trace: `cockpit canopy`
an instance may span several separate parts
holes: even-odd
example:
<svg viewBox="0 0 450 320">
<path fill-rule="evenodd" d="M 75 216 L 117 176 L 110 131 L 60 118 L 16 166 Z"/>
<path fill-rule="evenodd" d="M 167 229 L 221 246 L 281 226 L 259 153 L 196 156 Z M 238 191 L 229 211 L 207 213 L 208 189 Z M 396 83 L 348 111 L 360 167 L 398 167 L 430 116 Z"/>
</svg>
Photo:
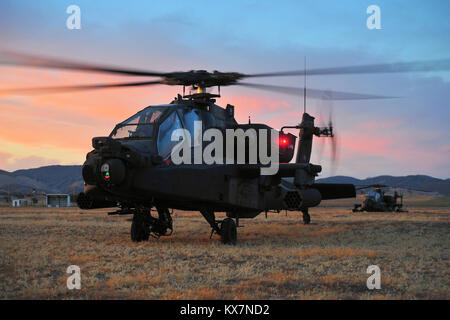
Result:
<svg viewBox="0 0 450 320">
<path fill-rule="evenodd" d="M 111 134 L 110 137 L 114 139 L 133 139 L 146 138 L 148 139 L 153 137 L 154 126 L 157 121 L 165 111 L 163 108 L 148 107 L 121 123 L 117 125 Z"/>
<path fill-rule="evenodd" d="M 194 127 L 195 121 L 202 121 L 202 131 L 209 127 L 215 126 L 216 122 L 209 112 L 195 108 L 173 105 L 149 106 L 128 119 L 118 124 L 114 129 L 110 135 L 111 138 L 126 141 L 135 142 L 143 139 L 140 144 L 144 143 L 148 146 L 151 146 L 144 140 L 156 140 L 157 153 L 165 159 L 169 156 L 172 149 L 178 142 L 171 140 L 172 132 L 177 129 L 187 129 L 191 135 L 194 145 L 196 145 L 201 137 L 196 137 L 202 132 L 195 132 Z"/>
<path fill-rule="evenodd" d="M 247 124 L 239 125 L 234 118 L 234 113 L 230 112 L 232 106 L 225 109 L 213 104 L 208 105 L 208 107 L 198 107 L 182 103 L 173 103 L 165 105 L 150 106 L 140 111 L 128 119 L 116 125 L 109 137 L 120 141 L 122 145 L 146 154 L 150 156 L 156 154 L 165 159 L 169 158 L 175 146 L 179 143 L 179 139 L 172 140 L 172 136 L 175 130 L 183 129 L 183 140 L 190 139 L 192 149 L 199 146 L 204 148 L 207 142 L 201 140 L 205 130 L 212 128 L 217 129 L 225 133 L 225 129 L 237 129 L 243 131 L 251 129 L 254 133 L 263 130 L 271 130 L 270 126 L 259 124 Z M 291 161 L 295 147 L 295 135 L 282 135 L 283 142 L 280 146 L 279 161 L 285 163 Z M 251 152 L 258 152 L 259 137 L 257 133 L 257 141 L 251 144 L 250 137 L 244 137 L 246 150 L 245 161 L 250 161 Z M 265 135 L 263 139 L 267 139 L 267 151 L 271 148 L 270 136 Z M 234 151 L 231 156 L 237 157 Z M 259 164 L 259 155 L 256 156 Z M 238 139 L 235 135 L 234 139 Z"/>
<path fill-rule="evenodd" d="M 369 191 L 368 198 L 370 198 L 378 202 L 381 198 L 381 197 L 380 193 L 375 191 L 371 191 L 370 193 Z"/>
</svg>

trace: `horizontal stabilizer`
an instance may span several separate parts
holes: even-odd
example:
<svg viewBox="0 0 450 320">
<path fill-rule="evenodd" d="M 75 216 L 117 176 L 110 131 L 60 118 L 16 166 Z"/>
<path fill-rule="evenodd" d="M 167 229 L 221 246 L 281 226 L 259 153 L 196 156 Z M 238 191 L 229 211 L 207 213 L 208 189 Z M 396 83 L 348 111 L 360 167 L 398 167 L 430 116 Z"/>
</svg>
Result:
<svg viewBox="0 0 450 320">
<path fill-rule="evenodd" d="M 320 183 L 316 183 L 311 186 L 318 190 L 321 194 L 323 200 L 337 199 L 346 198 L 352 198 L 356 197 L 356 192 L 354 184 L 336 184 Z"/>
</svg>

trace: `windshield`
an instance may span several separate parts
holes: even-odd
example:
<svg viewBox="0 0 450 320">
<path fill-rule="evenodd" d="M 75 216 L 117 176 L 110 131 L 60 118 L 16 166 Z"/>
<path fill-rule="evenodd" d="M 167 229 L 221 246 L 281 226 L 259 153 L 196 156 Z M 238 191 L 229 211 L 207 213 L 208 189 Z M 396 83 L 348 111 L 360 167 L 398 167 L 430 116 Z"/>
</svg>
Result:
<svg viewBox="0 0 450 320">
<path fill-rule="evenodd" d="M 172 141 L 171 138 L 173 131 L 182 128 L 181 122 L 176 112 L 174 112 L 164 120 L 159 127 L 157 146 L 159 155 L 164 159 L 168 158 L 171 152 L 173 147 L 179 142 L 175 141 Z"/>
<path fill-rule="evenodd" d="M 202 124 L 200 115 L 200 111 L 197 109 L 190 109 L 186 110 L 186 109 L 181 111 L 182 116 L 184 123 L 184 127 L 189 131 L 194 147 L 201 145 L 201 141 L 202 133 L 203 129 L 201 125 Z M 198 122 L 199 129 L 195 130 L 195 122 Z"/>
<path fill-rule="evenodd" d="M 162 108 L 154 108 L 150 107 L 143 110 L 139 112 L 135 115 L 127 120 L 117 125 L 111 134 L 111 138 L 116 139 L 122 139 L 145 138 L 153 138 L 153 130 L 155 122 L 158 120 L 164 111 Z"/>
<path fill-rule="evenodd" d="M 370 198 L 374 199 L 375 201 L 379 201 L 380 197 L 380 194 L 376 192 L 373 192 L 373 191 L 369 193 L 368 196 Z"/>
</svg>

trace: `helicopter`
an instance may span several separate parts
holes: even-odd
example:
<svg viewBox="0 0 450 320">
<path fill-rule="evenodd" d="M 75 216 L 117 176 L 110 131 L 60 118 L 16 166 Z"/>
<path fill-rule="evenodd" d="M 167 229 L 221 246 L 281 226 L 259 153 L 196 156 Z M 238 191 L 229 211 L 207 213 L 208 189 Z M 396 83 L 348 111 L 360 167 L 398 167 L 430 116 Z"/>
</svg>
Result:
<svg viewBox="0 0 450 320">
<path fill-rule="evenodd" d="M 306 97 L 333 100 L 357 100 L 394 98 L 387 96 L 314 89 L 306 89 L 306 76 L 371 73 L 391 73 L 417 71 L 450 70 L 450 60 L 368 65 L 251 74 L 198 70 L 183 72 L 158 72 L 88 64 L 5 51 L 0 57 L 0 64 L 114 74 L 141 77 L 157 77 L 157 80 L 57 87 L 6 89 L 0 91 L 12 94 L 31 94 L 69 92 L 81 90 L 159 85 L 181 86 L 184 91 L 169 103 L 149 106 L 116 125 L 108 136 L 91 138 L 93 150 L 87 154 L 82 169 L 85 188 L 77 197 L 77 205 L 84 210 L 102 208 L 119 208 L 109 215 L 132 215 L 131 240 L 137 242 L 172 234 L 173 226 L 171 210 L 199 211 L 211 228 L 211 236 L 217 233 L 224 244 L 237 244 L 237 227 L 240 219 L 253 219 L 263 212 L 302 211 L 304 225 L 310 223 L 309 208 L 317 206 L 324 200 L 356 197 L 356 190 L 354 184 L 328 184 L 316 183 L 315 179 L 322 170 L 321 166 L 310 162 L 313 141 L 313 137 L 334 139 L 335 133 L 332 122 L 324 127 L 316 126 L 314 117 L 306 112 Z M 278 131 L 265 124 L 249 123 L 239 124 L 234 117 L 235 107 L 228 103 L 225 108 L 216 104 L 216 99 L 220 97 L 220 88 L 226 86 L 240 86 L 300 96 L 304 97 L 304 109 L 299 123 L 285 126 Z M 174 164 L 173 153 L 176 141 L 171 140 L 175 131 L 182 129 L 189 132 L 194 143 L 192 149 L 204 147 L 204 141 L 195 138 L 198 134 L 193 130 L 196 122 L 201 122 L 200 135 L 212 129 L 222 133 L 228 130 L 255 130 L 257 140 L 243 139 L 245 161 L 231 164 L 225 161 Z M 292 87 L 242 82 L 245 78 L 305 76 L 304 89 Z M 252 151 L 255 147 L 278 153 L 276 174 L 262 175 L 268 164 L 258 155 L 255 161 L 250 161 Z M 235 149 L 227 150 L 226 154 L 218 157 L 236 160 Z M 216 212 L 226 212 L 226 218 L 221 220 L 216 219 Z M 260 135 L 265 129 L 275 134 L 270 137 Z M 298 130 L 298 141 L 296 145 L 297 136 L 284 130 Z M 183 149 L 183 156 L 188 157 L 189 149 Z M 217 93 L 208 92 L 212 87 L 217 88 Z"/>
<path fill-rule="evenodd" d="M 355 188 L 358 190 L 361 190 L 369 188 L 374 188 L 374 190 L 369 192 L 364 200 L 362 204 L 355 204 L 352 210 L 354 212 L 364 212 L 362 211 L 371 212 L 408 212 L 403 209 L 403 195 L 395 191 L 393 195 L 387 195 L 382 188 L 389 187 L 381 184 L 376 184 L 374 185 L 364 186 Z M 400 202 L 396 201 L 400 198 Z"/>
</svg>

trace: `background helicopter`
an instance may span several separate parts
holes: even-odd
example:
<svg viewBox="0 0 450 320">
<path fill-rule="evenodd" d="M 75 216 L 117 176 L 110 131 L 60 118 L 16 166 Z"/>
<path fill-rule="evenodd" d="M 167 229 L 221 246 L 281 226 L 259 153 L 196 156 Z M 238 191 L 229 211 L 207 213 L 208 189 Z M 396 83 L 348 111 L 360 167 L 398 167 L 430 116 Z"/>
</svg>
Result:
<svg viewBox="0 0 450 320">
<path fill-rule="evenodd" d="M 381 189 L 389 186 L 379 184 L 375 184 L 356 188 L 357 190 L 361 190 L 369 188 L 374 188 L 374 190 L 369 192 L 364 200 L 362 204 L 355 204 L 352 210 L 354 212 L 360 212 L 364 211 L 369 212 L 408 212 L 403 209 L 403 195 L 398 193 L 395 191 L 393 195 L 388 195 Z"/>
<path fill-rule="evenodd" d="M 364 212 L 362 211 L 371 212 L 409 212 L 403 209 L 403 194 L 394 191 L 394 194 L 386 194 L 384 188 L 390 188 L 389 186 L 382 184 L 374 184 L 372 185 L 356 187 L 356 190 L 362 190 L 366 189 L 373 188 L 366 196 L 362 204 L 355 204 L 352 210 L 354 212 Z M 404 187 L 400 187 L 409 191 L 417 191 L 427 193 L 431 192 L 429 191 Z"/>
<path fill-rule="evenodd" d="M 384 99 L 393 97 L 357 93 L 289 87 L 241 82 L 245 78 L 345 74 L 447 70 L 450 66 L 450 60 L 356 66 L 254 74 L 197 70 L 185 72 L 158 72 L 127 69 L 78 63 L 8 52 L 0 55 L 0 64 L 50 68 L 151 77 L 159 77 L 159 79 L 134 82 L 42 88 L 25 88 L 1 91 L 12 94 L 47 93 L 122 87 L 158 85 L 183 85 L 183 93 L 168 104 L 147 107 L 128 119 L 118 124 L 108 137 L 96 137 L 92 139 L 93 150 L 87 154 L 82 173 L 85 183 L 85 189 L 78 197 L 79 208 L 86 209 L 120 207 L 114 214 L 133 214 L 131 229 L 131 240 L 136 241 L 147 240 L 151 234 L 156 237 L 172 234 L 172 219 L 169 209 L 190 210 L 200 211 L 212 229 L 211 234 L 218 233 L 224 243 L 235 244 L 237 237 L 236 228 L 241 218 L 253 218 L 263 212 L 285 210 L 302 211 L 305 225 L 310 222 L 309 208 L 316 206 L 323 200 L 355 197 L 355 187 L 351 184 L 325 184 L 315 183 L 315 178 L 322 170 L 321 166 L 310 163 L 313 136 L 335 138 L 332 123 L 325 127 L 315 127 L 314 118 L 304 110 L 300 124 L 283 127 L 280 132 L 279 151 L 279 172 L 272 176 L 261 176 L 261 170 L 264 166 L 259 158 L 256 164 L 243 164 L 225 165 L 221 164 L 175 165 L 170 161 L 171 133 L 178 128 L 191 129 L 194 121 L 199 120 L 205 125 L 204 129 L 213 128 L 223 131 L 227 129 L 272 129 L 264 124 L 238 124 L 234 117 L 234 106 L 228 104 L 225 109 L 215 104 L 215 98 L 220 97 L 220 87 L 234 85 L 303 96 L 306 107 L 306 92 L 310 98 L 336 100 Z M 295 163 L 290 163 L 294 156 L 296 136 L 283 131 L 290 129 L 300 130 Z M 227 218 L 222 221 L 216 221 L 215 212 L 227 212 Z M 216 94 L 206 91 L 211 87 L 219 88 Z M 156 208 L 158 216 L 152 217 L 152 208 Z M 185 95 L 186 86 L 194 92 Z"/>
</svg>

